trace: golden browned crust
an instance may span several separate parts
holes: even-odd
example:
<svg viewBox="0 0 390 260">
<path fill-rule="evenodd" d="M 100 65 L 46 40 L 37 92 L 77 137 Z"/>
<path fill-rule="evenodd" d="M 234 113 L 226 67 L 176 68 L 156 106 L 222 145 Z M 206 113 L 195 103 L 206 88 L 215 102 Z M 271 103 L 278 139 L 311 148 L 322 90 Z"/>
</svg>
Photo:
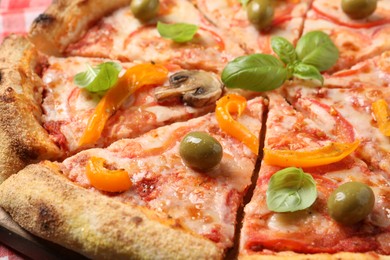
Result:
<svg viewBox="0 0 390 260">
<path fill-rule="evenodd" d="M 87 257 L 113 259 L 123 258 L 134 259 L 204 259 L 221 259 L 224 251 L 212 242 L 202 237 L 187 232 L 178 224 L 168 220 L 165 223 L 158 221 L 142 208 L 125 204 L 96 192 L 85 189 L 76 185 L 61 175 L 52 163 L 28 165 L 24 170 L 6 180 L 0 187 L 0 205 L 23 227 L 34 234 L 79 252 Z"/>
<path fill-rule="evenodd" d="M 125 5 L 130 4 L 130 0 L 111 0 L 106 1 L 90 0 L 59 0 L 53 2 L 46 11 L 35 19 L 29 33 L 29 38 L 37 47 L 41 51 L 51 55 L 60 55 L 69 44 L 79 39 L 91 25 L 104 16 Z"/>
<path fill-rule="evenodd" d="M 42 159 L 60 157 L 60 150 L 50 139 L 48 134 L 40 124 L 41 110 L 40 106 L 42 91 L 42 84 L 41 80 L 35 72 L 40 57 L 37 52 L 25 38 L 15 36 L 11 36 L 6 39 L 0 47 L 0 183 L 12 174 L 17 172 L 27 164 Z"/>
</svg>

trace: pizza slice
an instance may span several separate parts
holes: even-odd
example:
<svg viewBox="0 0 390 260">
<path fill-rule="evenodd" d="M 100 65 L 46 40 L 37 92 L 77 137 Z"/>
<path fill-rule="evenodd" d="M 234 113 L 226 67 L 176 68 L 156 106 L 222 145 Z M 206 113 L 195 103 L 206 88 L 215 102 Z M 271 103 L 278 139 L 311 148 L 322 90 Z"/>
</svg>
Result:
<svg viewBox="0 0 390 260">
<path fill-rule="evenodd" d="M 327 71 L 330 73 L 351 67 L 357 63 L 380 54 L 385 51 L 390 50 L 390 43 L 388 40 L 388 36 L 390 29 L 390 1 L 378 1 L 377 7 L 374 13 L 366 18 L 362 19 L 353 19 L 343 12 L 341 5 L 341 1 L 337 0 L 314 0 L 310 10 L 307 14 L 304 24 L 303 33 L 320 30 L 328 34 L 340 52 L 340 57 L 337 62 L 332 68 Z"/>
<path fill-rule="evenodd" d="M 59 157 L 61 153 L 60 149 L 51 141 L 48 134 L 41 126 L 40 120 L 42 113 L 40 105 L 42 98 L 43 83 L 38 75 L 38 71 L 34 70 L 36 64 L 40 63 L 42 57 L 36 50 L 26 39 L 13 36 L 11 36 L 4 40 L 0 48 L 0 140 L 0 183 L 12 174 L 21 169 L 28 163 L 35 162 L 39 160 Z"/>
<path fill-rule="evenodd" d="M 349 69 L 347 69 L 336 72 L 330 76 L 325 75 L 325 84 L 327 88 L 346 88 L 367 86 L 388 87 L 390 86 L 390 51 L 386 51 L 381 54 L 370 59 L 365 60 L 356 64 Z"/>
<path fill-rule="evenodd" d="M 63 20 L 57 20 L 56 15 L 60 7 L 53 5 L 43 16 L 54 17 L 48 21 L 37 18 L 30 33 L 31 40 L 39 46 L 40 42 L 46 40 L 51 41 L 52 35 L 66 39 L 64 42 L 71 44 L 53 43 L 55 49 L 69 56 L 106 57 L 106 58 L 132 62 L 137 61 L 163 63 L 173 63 L 187 69 L 201 69 L 219 72 L 229 60 L 244 54 L 243 50 L 235 42 L 231 40 L 228 34 L 224 33 L 207 21 L 189 1 L 183 0 L 164 0 L 159 3 L 158 13 L 151 20 L 145 21 L 134 16 L 129 4 L 104 17 L 104 16 L 91 27 L 91 23 L 84 23 L 82 18 L 72 16 L 83 11 L 81 6 L 77 5 L 66 13 L 66 18 L 74 20 L 79 19 L 79 23 L 85 33 L 80 37 L 66 30 L 58 31 L 51 28 L 47 29 L 47 23 L 54 28 L 68 27 L 67 23 L 62 25 Z M 174 25 L 182 24 L 175 28 L 166 29 L 165 34 L 160 34 L 157 28 L 158 23 Z M 177 39 L 175 37 L 185 35 L 192 30 L 195 25 L 197 29 L 193 38 Z M 51 33 L 42 34 L 43 28 Z M 43 47 L 42 52 L 48 52 Z M 78 1 L 69 1 L 73 3 Z"/>
<path fill-rule="evenodd" d="M 388 61 L 381 60 L 388 55 L 385 52 L 379 59 L 375 59 L 356 65 L 354 69 L 339 72 L 325 79 L 325 87 L 321 88 L 306 87 L 299 84 L 287 86 L 284 90 L 285 95 L 294 107 L 318 124 L 323 124 L 325 129 L 331 132 L 326 128 L 337 124 L 341 119 L 347 122 L 353 127 L 353 131 L 361 143 L 356 152 L 356 155 L 363 160 L 372 168 L 382 172 L 387 179 L 390 179 L 390 141 L 387 135 L 378 127 L 382 122 L 385 123 L 386 119 L 380 119 L 379 117 L 386 114 L 386 110 L 376 115 L 374 105 L 380 100 L 390 105 L 390 93 L 386 83 L 389 74 L 380 69 L 390 65 Z M 367 65 L 374 61 L 384 66 L 373 66 L 375 69 L 370 70 Z M 333 113 L 335 117 L 323 116 L 329 112 Z M 339 132 L 345 132 L 350 128 L 344 127 Z M 328 83 L 333 85 L 328 89 Z"/>
<path fill-rule="evenodd" d="M 373 259 L 390 253 L 390 238 L 389 234 L 390 220 L 388 210 L 390 206 L 388 181 L 380 174 L 372 170 L 361 160 L 356 157 L 351 148 L 354 135 L 340 117 L 328 111 L 328 116 L 322 111 L 311 110 L 314 115 L 328 122 L 320 125 L 296 110 L 281 95 L 269 94 L 270 101 L 264 148 L 264 157 L 252 199 L 244 208 L 245 213 L 240 241 L 240 258 L 245 259 L 271 259 L 278 257 L 302 259 L 304 253 L 304 259 Z M 328 121 L 329 118 L 339 118 L 338 126 Z M 339 205 L 336 200 L 342 201 Z"/>
<path fill-rule="evenodd" d="M 72 154 L 79 150 L 94 146 L 105 147 L 119 139 L 136 137 L 152 129 L 179 121 L 184 121 L 213 111 L 215 107 L 215 101 L 223 94 L 223 86 L 217 74 L 200 70 L 185 70 L 176 65 L 171 64 L 157 65 L 150 64 L 116 63 L 121 69 L 117 82 L 107 91 L 93 91 L 87 88 L 76 85 L 75 79 L 78 74 L 112 62 L 110 60 L 76 57 L 63 58 L 49 57 L 42 73 L 42 79 L 45 85 L 42 106 L 44 112 L 42 116 L 42 125 L 65 154 Z M 104 84 L 107 77 L 97 75 L 91 84 Z M 94 77 L 93 71 L 84 77 Z M 142 84 L 142 80 L 149 81 Z"/>
<path fill-rule="evenodd" d="M 43 55 L 23 38 L 11 37 L 2 45 L 4 58 L 2 87 L 4 96 L 0 103 L 3 108 L 1 129 L 4 133 L 4 140 L 2 146 L 5 152 L 0 164 L 5 169 L 0 173 L 2 181 L 11 174 L 15 173 L 29 163 L 44 159 L 54 159 L 63 158 L 89 147 L 105 147 L 118 139 L 136 137 L 152 129 L 179 121 L 184 121 L 214 111 L 215 102 L 223 93 L 223 85 L 216 74 L 201 70 L 185 70 L 174 64 L 124 63 L 98 58 L 86 58 L 78 57 L 62 58 L 50 57 Z M 82 74 L 78 84 L 76 80 L 79 74 Z M 100 89 L 102 85 L 110 88 Z M 89 83 L 80 86 L 85 81 Z"/>
<path fill-rule="evenodd" d="M 91 258 L 151 258 L 220 259 L 226 250 L 233 245 L 237 210 L 250 183 L 257 157 L 245 144 L 221 130 L 214 113 L 202 117 L 155 129 L 137 138 L 119 140 L 108 147 L 85 150 L 59 163 L 45 162 L 28 166 L 23 170 L 7 179 L 0 187 L 0 204 L 21 226 L 34 234 L 67 247 Z M 244 126 L 254 135 L 258 135 L 260 131 L 264 104 L 262 97 L 249 101 L 236 122 Z"/>
<path fill-rule="evenodd" d="M 241 4 L 249 1 L 227 0 L 217 0 L 213 1 L 197 0 L 191 0 L 206 17 L 224 31 L 229 32 L 240 45 L 245 50 L 247 54 L 256 53 L 264 53 L 271 54 L 272 50 L 270 40 L 272 36 L 282 36 L 294 44 L 298 41 L 299 37 L 301 36 L 304 18 L 309 8 L 311 0 L 285 1 L 263 1 L 260 7 L 253 7 L 251 14 L 255 16 L 256 12 L 260 12 L 266 8 L 268 8 L 273 11 L 272 20 L 269 25 L 264 28 L 259 28 L 248 19 L 247 9 L 250 8 L 251 3 Z M 261 21 L 262 17 L 257 19 Z M 267 15 L 266 10 L 264 15 Z"/>
</svg>

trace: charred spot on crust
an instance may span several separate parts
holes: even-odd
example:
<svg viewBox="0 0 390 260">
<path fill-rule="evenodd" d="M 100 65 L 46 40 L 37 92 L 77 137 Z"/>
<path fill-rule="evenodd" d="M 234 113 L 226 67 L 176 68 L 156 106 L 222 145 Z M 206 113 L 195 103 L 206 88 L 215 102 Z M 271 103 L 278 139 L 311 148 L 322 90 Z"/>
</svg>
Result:
<svg viewBox="0 0 390 260">
<path fill-rule="evenodd" d="M 2 83 L 3 73 L 1 69 L 0 72 L 0 85 Z"/>
<path fill-rule="evenodd" d="M 39 226 L 40 230 L 48 234 L 54 234 L 59 224 L 60 223 L 59 218 L 57 213 L 53 207 L 43 202 L 38 202 L 36 206 L 38 210 L 38 216 L 37 222 Z"/>
<path fill-rule="evenodd" d="M 15 102 L 15 95 L 14 90 L 10 87 L 9 86 L 1 96 L 0 94 L 0 101 L 6 103 L 10 103 Z"/>
<path fill-rule="evenodd" d="M 30 147 L 23 142 L 22 142 L 17 139 L 13 139 L 11 142 L 11 145 L 12 149 L 17 156 L 23 161 L 26 162 L 36 160 L 39 156 L 39 151 L 36 149 Z"/>
<path fill-rule="evenodd" d="M 52 23 L 53 21 L 54 23 L 55 17 L 52 16 L 48 14 L 43 13 L 41 14 L 36 18 L 35 17 L 34 23 L 45 25 L 48 25 Z"/>
</svg>

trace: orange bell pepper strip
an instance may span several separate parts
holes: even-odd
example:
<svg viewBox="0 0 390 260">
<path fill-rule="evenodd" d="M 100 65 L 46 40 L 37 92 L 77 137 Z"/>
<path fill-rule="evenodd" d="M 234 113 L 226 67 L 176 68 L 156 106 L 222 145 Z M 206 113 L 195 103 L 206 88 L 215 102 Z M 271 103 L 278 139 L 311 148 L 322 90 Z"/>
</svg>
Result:
<svg viewBox="0 0 390 260">
<path fill-rule="evenodd" d="M 259 139 L 246 127 L 237 121 L 232 117 L 231 113 L 237 113 L 238 118 L 242 114 L 246 107 L 247 103 L 245 98 L 239 95 L 235 94 L 229 94 L 219 99 L 216 104 L 216 108 L 215 113 L 217 122 L 222 130 L 238 140 L 244 143 L 253 153 L 258 154 L 259 144 Z"/>
<path fill-rule="evenodd" d="M 133 185 L 128 174 L 125 170 L 110 170 L 104 167 L 105 159 L 97 157 L 92 157 L 87 161 L 86 170 L 86 174 L 92 186 L 99 190 L 109 192 L 122 192 L 128 190 Z"/>
<path fill-rule="evenodd" d="M 164 66 L 151 64 L 140 64 L 130 68 L 126 72 L 123 76 L 119 78 L 115 85 L 110 89 L 107 92 L 97 105 L 94 112 L 88 121 L 87 127 L 79 141 L 79 146 L 87 145 L 95 143 L 99 139 L 107 121 L 129 96 L 142 86 L 163 84 L 167 80 L 168 71 Z"/>
<path fill-rule="evenodd" d="M 387 102 L 383 99 L 379 99 L 372 104 L 372 110 L 375 116 L 375 118 L 378 124 L 379 130 L 386 136 L 390 136 L 390 115 L 389 108 Z"/>
<path fill-rule="evenodd" d="M 311 167 L 325 165 L 340 161 L 341 160 L 350 154 L 359 146 L 360 142 L 361 141 L 357 140 L 352 143 L 341 143 L 333 142 L 326 146 L 313 150 L 305 151 L 283 150 L 275 150 L 264 148 L 264 156 L 263 160 L 268 164 L 276 166 L 289 167 L 289 166 L 302 167 Z"/>
</svg>

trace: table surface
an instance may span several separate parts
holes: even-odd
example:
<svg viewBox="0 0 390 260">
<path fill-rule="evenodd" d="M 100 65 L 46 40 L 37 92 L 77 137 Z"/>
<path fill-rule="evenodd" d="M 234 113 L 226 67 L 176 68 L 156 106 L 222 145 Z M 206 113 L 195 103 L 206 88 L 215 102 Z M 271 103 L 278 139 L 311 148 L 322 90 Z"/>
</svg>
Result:
<svg viewBox="0 0 390 260">
<path fill-rule="evenodd" d="M 34 19 L 41 13 L 42 13 L 51 2 L 51 0 L 0 0 L 0 43 L 9 33 L 25 34 Z M 16 246 L 12 240 L 11 232 L 5 229 L 4 229 L 2 233 L 0 229 L 0 238 L 3 243 L 0 242 L 0 260 L 16 260 L 25 259 L 26 257 L 14 250 Z M 5 221 L 5 218 L 0 219 Z"/>
</svg>

